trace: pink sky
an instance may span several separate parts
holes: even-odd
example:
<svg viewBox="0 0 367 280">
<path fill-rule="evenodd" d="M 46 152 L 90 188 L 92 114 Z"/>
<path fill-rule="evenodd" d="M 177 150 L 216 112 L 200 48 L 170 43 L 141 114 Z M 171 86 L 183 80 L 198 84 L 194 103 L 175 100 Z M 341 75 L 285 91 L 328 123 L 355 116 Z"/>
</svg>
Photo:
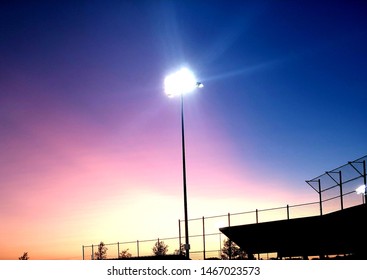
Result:
<svg viewBox="0 0 367 280">
<path fill-rule="evenodd" d="M 51 99 L 43 92 L 33 91 L 31 98 L 8 102 L 7 112 L 12 128 L 4 137 L 7 149 L 2 149 L 2 156 L 7 159 L 2 171 L 3 185 L 7 187 L 2 189 L 1 218 L 6 227 L 2 227 L 2 259 L 15 259 L 26 250 L 33 259 L 64 258 L 81 258 L 81 246 L 91 244 L 156 238 L 166 236 L 178 236 L 177 219 L 183 219 L 181 145 L 180 141 L 179 100 L 167 99 L 163 93 L 159 96 L 163 108 L 140 111 L 122 112 L 120 121 L 117 110 L 111 112 L 115 119 L 106 126 L 93 120 L 93 116 L 87 117 Z M 193 106 L 187 109 L 186 127 L 187 131 L 187 161 L 189 212 L 190 218 L 252 210 L 259 207 L 284 206 L 291 200 L 295 203 L 317 198 L 305 185 L 305 193 L 310 196 L 300 199 L 299 195 L 290 194 L 280 178 L 264 178 L 262 173 L 253 171 L 250 163 L 247 167 L 236 163 L 234 150 L 229 139 L 215 122 L 215 118 L 203 118 L 202 111 Z M 267 197 L 274 187 L 277 195 Z M 131 119 L 126 119 L 125 115 L 131 115 Z"/>
<path fill-rule="evenodd" d="M 82 259 L 82 245 L 178 236 L 178 219 L 183 219 L 182 165 L 180 103 L 179 98 L 169 98 L 164 94 L 163 81 L 169 72 L 187 65 L 205 87 L 185 97 L 185 130 L 189 218 L 250 211 L 318 201 L 318 195 L 305 181 L 364 155 L 366 134 L 365 125 L 366 29 L 365 4 L 351 5 L 339 1 L 332 10 L 328 5 L 303 4 L 266 2 L 217 1 L 153 1 L 60 1 L 50 4 L 34 1 L 4 3 L 0 11 L 1 36 L 0 51 L 0 224 L 0 259 L 16 259 L 26 251 L 32 259 Z"/>
</svg>

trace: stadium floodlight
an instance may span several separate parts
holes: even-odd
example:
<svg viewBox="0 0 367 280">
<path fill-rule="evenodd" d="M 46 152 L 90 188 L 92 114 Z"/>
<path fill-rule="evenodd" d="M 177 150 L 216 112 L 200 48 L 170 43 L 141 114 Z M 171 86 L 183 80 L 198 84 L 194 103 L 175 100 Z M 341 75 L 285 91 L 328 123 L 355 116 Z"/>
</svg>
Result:
<svg viewBox="0 0 367 280">
<path fill-rule="evenodd" d="M 180 70 L 166 77 L 164 83 L 165 88 L 165 92 L 167 96 L 172 97 L 178 95 L 182 95 L 191 92 L 196 88 L 202 88 L 203 84 L 199 82 L 197 82 L 195 77 L 194 75 L 189 69 L 185 68 L 181 68 Z"/>
<path fill-rule="evenodd" d="M 184 206 L 185 230 L 185 242 L 184 247 L 186 252 L 185 254 L 187 259 L 189 259 L 190 244 L 189 243 L 188 220 L 187 194 L 186 179 L 186 171 L 185 148 L 184 125 L 184 119 L 183 98 L 184 94 L 191 92 L 196 88 L 202 88 L 204 84 L 197 82 L 193 73 L 189 69 L 185 68 L 181 68 L 180 70 L 166 77 L 164 81 L 165 92 L 168 97 L 181 96 L 181 120 L 182 142 L 182 149 L 183 171 L 183 184 Z"/>
<path fill-rule="evenodd" d="M 356 189 L 356 193 L 359 194 L 365 194 L 366 190 L 366 185 L 362 185 L 360 186 Z"/>
</svg>

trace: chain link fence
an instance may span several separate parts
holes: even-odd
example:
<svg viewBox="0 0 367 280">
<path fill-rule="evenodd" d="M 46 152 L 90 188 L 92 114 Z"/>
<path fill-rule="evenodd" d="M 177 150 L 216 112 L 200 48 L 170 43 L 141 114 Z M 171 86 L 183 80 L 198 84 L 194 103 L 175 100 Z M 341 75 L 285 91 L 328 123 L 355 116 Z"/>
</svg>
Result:
<svg viewBox="0 0 367 280">
<path fill-rule="evenodd" d="M 309 203 L 294 205 L 287 205 L 283 207 L 264 209 L 238 213 L 229 213 L 222 215 L 196 218 L 187 220 L 190 230 L 189 238 L 190 240 L 190 258 L 198 260 L 203 259 L 220 259 L 223 243 L 227 237 L 221 233 L 219 229 L 223 227 L 268 222 L 278 220 L 289 219 L 321 215 L 361 204 L 366 203 L 366 191 L 360 195 L 356 195 L 356 189 L 360 186 L 366 186 L 366 165 L 367 155 L 332 170 L 310 180 L 305 181 L 319 194 L 319 201 Z M 168 254 L 183 254 L 183 247 L 185 236 L 182 234 L 184 226 L 184 220 L 178 220 L 179 235 L 175 237 L 146 240 L 141 240 L 104 244 L 107 249 L 107 259 L 117 259 L 121 257 L 120 253 L 127 250 L 131 257 L 136 258 L 153 255 L 153 248 L 157 242 L 163 241 L 169 248 Z M 88 259 L 93 260 L 100 244 L 82 245 L 83 260 Z M 268 254 L 260 258 L 269 258 Z"/>
</svg>

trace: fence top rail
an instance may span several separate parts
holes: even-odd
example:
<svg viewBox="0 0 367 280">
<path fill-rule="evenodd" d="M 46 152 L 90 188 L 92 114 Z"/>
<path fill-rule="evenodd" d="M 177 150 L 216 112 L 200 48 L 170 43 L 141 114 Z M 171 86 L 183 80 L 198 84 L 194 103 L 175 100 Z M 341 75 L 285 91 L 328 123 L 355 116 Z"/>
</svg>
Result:
<svg viewBox="0 0 367 280">
<path fill-rule="evenodd" d="M 287 209 L 285 208 L 289 207 L 289 205 L 285 206 L 271 208 L 263 209 L 257 209 L 258 212 L 272 211 L 274 210 Z"/>
<path fill-rule="evenodd" d="M 252 214 L 258 212 L 272 211 L 275 210 L 285 209 L 289 207 L 290 208 L 298 207 L 307 206 L 318 204 L 320 204 L 320 201 L 316 201 L 312 202 L 304 203 L 299 204 L 282 206 L 278 207 L 263 209 L 259 209 L 243 212 L 231 213 L 220 215 L 210 216 L 206 217 L 189 219 L 188 221 L 191 221 L 200 219 L 204 218 L 207 219 L 223 217 L 228 217 L 228 215 L 232 216 L 237 215 L 248 214 Z M 354 191 L 349 191 L 351 192 L 345 193 L 344 192 L 343 196 L 348 195 L 354 193 Z M 322 202 L 326 202 L 330 200 L 330 198 L 328 199 L 322 200 Z M 333 199 L 334 199 L 341 196 L 339 195 L 332 198 Z M 180 220 L 180 222 L 184 222 L 184 220 Z"/>
<path fill-rule="evenodd" d="M 191 219 L 187 220 L 190 221 L 223 217 L 227 217 L 231 215 L 235 215 L 248 214 L 252 213 L 270 211 L 283 209 L 295 207 L 299 207 L 313 205 L 318 204 L 332 200 L 333 200 L 340 197 L 340 195 L 338 195 L 333 197 L 319 201 L 297 204 L 293 205 L 289 205 L 278 207 L 258 210 L 258 209 L 250 211 L 234 213 L 227 213 L 227 214 L 211 216 Z M 180 237 L 168 237 L 166 238 L 159 238 L 143 240 L 137 240 L 129 241 L 104 244 L 104 245 L 109 246 L 119 244 L 123 245 L 124 244 L 129 244 L 143 242 L 152 242 L 160 240 L 161 241 L 172 240 L 176 240 Z M 101 244 L 94 244 L 90 245 L 82 245 L 83 248 L 88 248 L 100 245 Z M 341 196 L 346 196 L 355 193 L 355 191 L 350 191 L 346 193 L 341 194 L 343 195 Z M 221 233 L 208 233 L 204 235 L 216 235 Z M 190 237 L 200 237 L 203 235 L 199 234 L 201 235 L 190 235 Z M 183 222 L 185 220 L 179 220 L 179 222 Z"/>
<path fill-rule="evenodd" d="M 275 210 L 286 209 L 288 206 L 289 208 L 296 207 L 311 205 L 320 203 L 318 201 L 316 201 L 318 202 L 312 202 L 299 204 L 293 205 L 289 205 L 277 207 L 264 209 L 259 209 L 248 211 L 243 212 L 229 213 L 220 215 L 208 216 L 204 216 L 200 218 L 192 218 L 187 221 L 193 221 L 205 219 L 219 218 L 237 215 L 250 214 L 252 214 L 258 212 L 271 211 Z M 183 222 L 184 222 L 184 219 L 180 220 L 178 221 Z"/>
<path fill-rule="evenodd" d="M 289 205 L 289 208 L 296 207 L 308 206 L 309 205 L 319 204 L 319 201 L 315 202 L 312 202 L 299 204 L 293 205 Z"/>
<path fill-rule="evenodd" d="M 349 165 L 349 164 L 358 163 L 362 163 L 367 160 L 367 155 L 365 155 L 355 160 L 347 162 L 347 163 L 338 167 L 333 169 L 334 170 L 327 171 L 324 173 L 312 179 L 306 181 L 310 182 L 315 181 L 316 181 L 321 178 L 327 173 L 331 173 L 336 172 L 345 167 Z"/>
<path fill-rule="evenodd" d="M 173 240 L 177 240 L 177 237 L 170 237 L 166 238 L 159 238 L 146 240 L 142 240 L 126 241 L 122 242 L 108 243 L 104 243 L 105 246 L 109 246 L 119 244 L 121 245 L 126 244 L 136 243 L 145 242 L 151 242 L 158 241 Z M 100 245 L 101 244 L 94 244 L 90 245 L 83 245 L 84 248 L 93 247 Z"/>
</svg>

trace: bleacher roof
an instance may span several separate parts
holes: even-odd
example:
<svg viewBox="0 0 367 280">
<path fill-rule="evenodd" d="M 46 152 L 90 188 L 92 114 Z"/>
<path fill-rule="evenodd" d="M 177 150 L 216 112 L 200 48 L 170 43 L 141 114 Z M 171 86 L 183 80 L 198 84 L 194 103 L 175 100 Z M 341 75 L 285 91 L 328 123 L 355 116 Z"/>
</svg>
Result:
<svg viewBox="0 0 367 280">
<path fill-rule="evenodd" d="M 366 233 L 367 209 L 366 204 L 363 204 L 320 216 L 316 216 L 252 224 L 220 228 L 220 231 L 248 253 L 252 254 L 269 253 L 278 253 L 278 258 L 302 256 L 318 256 L 344 254 L 352 254 L 359 258 L 367 259 L 367 243 L 365 239 Z"/>
</svg>

